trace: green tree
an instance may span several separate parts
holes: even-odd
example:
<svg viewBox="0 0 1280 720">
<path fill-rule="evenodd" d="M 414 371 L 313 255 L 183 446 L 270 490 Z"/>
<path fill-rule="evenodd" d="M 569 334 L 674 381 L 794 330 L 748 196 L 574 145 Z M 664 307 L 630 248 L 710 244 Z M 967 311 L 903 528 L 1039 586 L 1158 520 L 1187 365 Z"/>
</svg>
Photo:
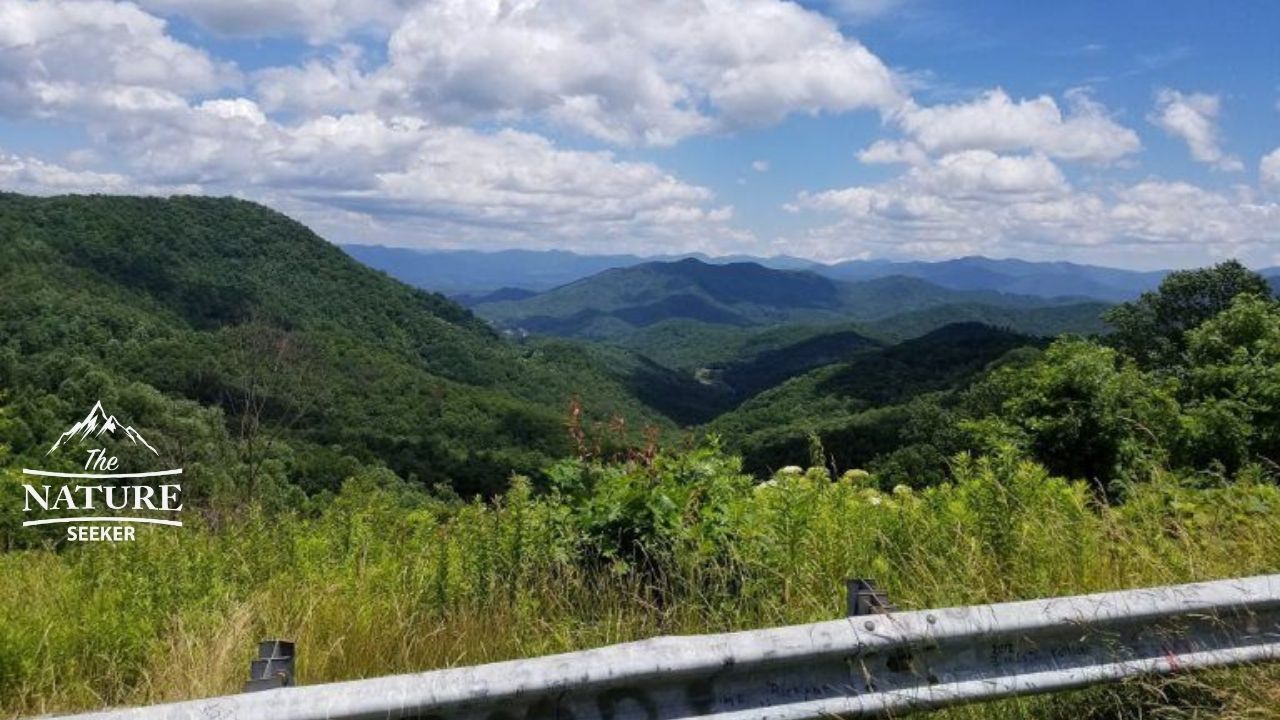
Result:
<svg viewBox="0 0 1280 720">
<path fill-rule="evenodd" d="M 1176 382 L 1141 370 L 1119 352 L 1088 340 L 1065 339 L 1055 342 L 1035 364 L 1004 367 L 988 378 L 986 393 L 1004 397 L 997 416 L 970 425 L 977 431 L 1003 435 L 992 442 L 1012 438 L 1057 475 L 1088 479 L 1109 497 L 1117 496 L 1124 482 L 1139 477 L 1149 468 L 1167 463 L 1169 439 L 1177 437 L 1179 406 L 1175 396 Z"/>
<path fill-rule="evenodd" d="M 1280 305 L 1268 298 L 1242 295 L 1225 311 L 1189 333 L 1187 339 L 1189 367 L 1184 385 L 1186 437 L 1184 443 L 1190 464 L 1201 468 L 1216 460 L 1227 472 L 1233 472 L 1249 461 L 1260 462 L 1273 472 L 1280 469 L 1280 357 Z"/>
<path fill-rule="evenodd" d="M 1265 279 L 1233 259 L 1209 268 L 1174 272 L 1165 279 L 1156 291 L 1144 293 L 1138 300 L 1116 306 L 1105 313 L 1104 318 L 1116 331 L 1109 337 L 1112 344 L 1147 368 L 1177 364 L 1185 347 L 1185 333 L 1228 308 L 1238 295 L 1270 296 L 1270 287 Z"/>
</svg>

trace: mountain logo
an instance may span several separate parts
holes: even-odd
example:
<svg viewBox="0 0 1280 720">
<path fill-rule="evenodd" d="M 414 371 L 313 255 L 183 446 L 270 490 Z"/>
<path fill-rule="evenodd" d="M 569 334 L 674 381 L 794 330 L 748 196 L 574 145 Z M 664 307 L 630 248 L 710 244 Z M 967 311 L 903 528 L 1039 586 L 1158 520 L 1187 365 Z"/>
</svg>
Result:
<svg viewBox="0 0 1280 720">
<path fill-rule="evenodd" d="M 183 468 L 156 469 L 122 467 L 122 463 L 138 462 L 139 456 L 116 457 L 103 440 L 125 441 L 148 450 L 157 458 L 161 454 L 136 429 L 106 412 L 98 400 L 86 415 L 63 432 L 46 452 L 48 456 L 61 449 L 64 456 L 76 445 L 85 452 L 83 467 L 76 471 L 22 468 L 22 474 L 40 479 L 22 485 L 25 494 L 21 512 L 30 513 L 22 523 L 23 527 L 65 524 L 67 541 L 129 541 L 135 539 L 135 525 L 182 527 L 184 523 L 176 516 L 183 510 L 182 487 L 177 481 L 183 473 Z"/>
<path fill-rule="evenodd" d="M 96 438 L 101 436 L 105 433 L 114 437 L 117 431 L 122 431 L 124 437 L 136 445 L 144 446 L 154 454 L 158 456 L 158 451 L 136 430 L 131 426 L 122 426 L 113 414 L 108 416 L 98 400 L 86 416 L 74 424 L 56 440 L 45 455 L 51 454 L 69 440 L 76 439 L 82 441 L 92 436 Z"/>
</svg>

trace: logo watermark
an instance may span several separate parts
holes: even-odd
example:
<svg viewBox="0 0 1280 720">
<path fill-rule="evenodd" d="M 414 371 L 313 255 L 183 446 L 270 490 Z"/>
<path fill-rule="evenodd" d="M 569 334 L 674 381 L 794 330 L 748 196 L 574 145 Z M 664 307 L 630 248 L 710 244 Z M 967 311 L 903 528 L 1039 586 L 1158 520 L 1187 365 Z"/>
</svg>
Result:
<svg viewBox="0 0 1280 720">
<path fill-rule="evenodd" d="M 135 524 L 143 524 L 182 527 L 181 520 L 137 514 L 145 512 L 177 513 L 182 510 L 180 483 L 160 481 L 159 485 L 137 482 L 155 478 L 176 479 L 184 471 L 180 468 L 138 472 L 120 472 L 120 460 L 103 446 L 87 448 L 82 472 L 65 472 L 23 468 L 23 475 L 59 480 L 48 484 L 24 484 L 24 512 L 44 511 L 56 515 L 22 522 L 23 527 L 59 524 L 67 524 L 67 539 L 73 541 L 125 541 L 135 539 Z M 124 425 L 113 415 L 108 415 L 99 400 L 85 417 L 75 423 L 55 441 L 45 455 L 86 443 L 100 445 L 107 439 L 128 443 L 159 457 L 159 452 L 132 426 Z M 64 512 L 93 514 L 55 516 Z"/>
</svg>

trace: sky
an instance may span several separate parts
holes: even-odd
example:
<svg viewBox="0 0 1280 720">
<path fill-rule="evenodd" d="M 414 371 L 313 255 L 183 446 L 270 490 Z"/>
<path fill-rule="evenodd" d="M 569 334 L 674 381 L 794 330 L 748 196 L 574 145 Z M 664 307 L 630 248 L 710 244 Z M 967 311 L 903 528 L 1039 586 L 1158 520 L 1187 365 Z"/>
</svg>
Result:
<svg viewBox="0 0 1280 720">
<path fill-rule="evenodd" d="M 1070 261 L 1146 269 L 1196 266 L 1234 257 L 1261 268 L 1280 262 L 1280 3 L 1258 0 L 1217 3 L 1164 0 L 1046 2 L 905 0 L 138 0 L 0 0 L 0 189 L 33 194 L 94 193 L 233 195 L 265 203 L 311 226 L 332 242 L 457 249 L 567 249 L 585 253 L 789 255 L 824 261 L 873 258 L 934 260 L 972 255 Z"/>
</svg>

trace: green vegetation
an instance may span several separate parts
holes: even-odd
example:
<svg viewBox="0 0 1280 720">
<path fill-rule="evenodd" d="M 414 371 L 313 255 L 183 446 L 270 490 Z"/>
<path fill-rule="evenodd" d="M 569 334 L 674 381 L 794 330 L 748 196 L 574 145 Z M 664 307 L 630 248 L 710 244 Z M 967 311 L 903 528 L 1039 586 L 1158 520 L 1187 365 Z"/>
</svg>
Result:
<svg viewBox="0 0 1280 720">
<path fill-rule="evenodd" d="M 34 550 L 0 555 L 0 717 L 238 692 L 255 639 L 283 635 L 299 641 L 301 681 L 306 684 L 565 651 L 667 633 L 699 633 L 838 618 L 844 576 L 876 576 L 903 608 L 935 607 L 1280 571 L 1280 491 L 1272 484 L 1246 480 L 1214 489 L 1190 489 L 1180 477 L 1159 473 L 1120 506 L 1098 506 L 1088 485 L 1058 479 L 1007 450 L 980 460 L 956 458 L 953 483 L 921 491 L 876 491 L 856 472 L 834 480 L 823 468 L 780 474 L 770 486 L 755 487 L 733 459 L 712 448 L 622 463 L 567 461 L 550 468 L 550 485 L 535 495 L 523 480 L 495 503 L 435 499 L 384 471 L 357 472 L 329 504 L 301 510 L 209 515 L 181 532 L 143 530 L 135 543 L 87 546 L 67 551 Z M 964 717 L 1076 717 L 1086 709 L 1112 708 L 1116 716 L 1137 717 L 1172 702 L 1245 716 L 1266 707 L 1276 676 L 1259 668 L 1221 676 L 1208 687 L 1198 678 L 1011 702 L 955 714 Z"/>
<path fill-rule="evenodd" d="M 620 413 L 636 425 L 668 426 L 666 419 L 634 400 L 626 388 L 582 361 L 569 374 L 543 354 L 512 347 L 464 309 L 438 295 L 415 290 L 364 267 L 299 224 L 260 206 L 230 199 L 69 197 L 42 199 L 0 194 L 0 390 L 6 390 L 15 410 L 13 435 L 5 437 L 18 455 L 44 450 L 69 422 L 99 399 L 160 432 L 189 423 L 196 406 L 178 411 L 147 389 L 220 409 L 233 436 L 253 449 L 243 461 L 310 490 L 337 489 L 342 467 L 381 463 L 424 484 L 446 483 L 465 493 L 495 491 L 513 471 L 533 472 L 570 451 L 563 432 L 563 413 L 573 397 L 589 398 L 586 412 L 600 422 Z"/>
<path fill-rule="evenodd" d="M 1032 336 L 1051 337 L 1067 333 L 1086 335 L 1099 335 L 1108 333 L 1111 329 L 1101 317 L 1110 306 L 1095 301 L 1054 306 L 1029 308 L 1007 307 L 968 303 L 956 303 L 920 310 L 906 312 L 866 324 L 866 331 L 886 340 L 904 340 L 918 337 L 950 324 L 969 322 L 976 322 Z"/>
<path fill-rule="evenodd" d="M 749 470 L 764 474 L 784 466 L 809 462 L 815 442 L 821 443 L 827 462 L 843 468 L 872 466 L 876 459 L 905 445 L 912 428 L 908 414 L 925 412 L 924 404 L 949 405 L 947 397 L 920 398 L 914 410 L 904 405 L 915 397 L 959 387 L 990 365 L 1017 348 L 1035 345 L 1034 339 L 978 324 L 950 325 L 924 336 L 809 372 L 752 398 L 737 409 L 714 420 L 708 427 L 724 436 L 730 447 L 742 454 Z M 894 481 L 918 486 L 936 480 L 945 465 L 945 455 L 934 457 L 935 469 L 922 478 L 894 477 Z"/>
<path fill-rule="evenodd" d="M 229 693 L 239 688 L 253 639 L 284 635 L 301 644 L 301 681 L 311 683 L 541 654 L 666 633 L 698 633 L 836 618 L 845 576 L 875 576 L 902 607 L 944 606 L 1280 571 L 1280 303 L 1235 264 L 1171 275 L 1160 289 L 1112 311 L 1113 336 L 1045 340 L 977 323 L 954 323 L 891 346 L 848 325 L 775 328 L 735 336 L 732 353 L 678 372 L 626 348 L 542 339 L 510 344 L 459 306 L 360 267 L 294 222 L 246 202 L 207 199 L 31 198 L 0 194 L 0 658 L 0 717 Z M 184 473 L 184 529 L 141 527 L 136 542 L 76 544 L 22 527 L 19 468 L 40 460 L 52 439 L 97 400 L 130 420 Z M 1256 717 L 1274 709 L 1280 674 L 1264 667 L 956 710 L 957 717 Z M 653 408 L 685 422 L 799 372 L 683 438 Z M 813 280 L 775 290 L 788 303 Z M 665 330 L 678 356 L 679 324 Z M 738 290 L 708 284 L 721 300 Z"/>
<path fill-rule="evenodd" d="M 1101 340 L 1062 337 L 1042 352 L 978 326 L 941 331 L 838 366 L 822 368 L 770 390 L 712 423 L 756 472 L 804 462 L 817 451 L 838 467 L 869 467 L 887 484 L 929 485 L 946 478 L 945 458 L 963 451 L 979 453 L 997 444 L 1012 444 L 1059 475 L 1089 480 L 1109 497 L 1119 497 L 1130 484 L 1144 481 L 1154 467 L 1172 468 L 1211 482 L 1225 481 L 1247 470 L 1273 477 L 1280 469 L 1275 425 L 1280 407 L 1279 345 L 1280 309 L 1262 285 L 1241 277 L 1238 264 L 1225 263 L 1212 269 L 1172 273 L 1159 290 L 1114 310 L 1113 316 L 1132 317 L 1151 307 L 1186 306 L 1190 320 L 1163 324 L 1149 339 L 1129 325 Z"/>
</svg>

